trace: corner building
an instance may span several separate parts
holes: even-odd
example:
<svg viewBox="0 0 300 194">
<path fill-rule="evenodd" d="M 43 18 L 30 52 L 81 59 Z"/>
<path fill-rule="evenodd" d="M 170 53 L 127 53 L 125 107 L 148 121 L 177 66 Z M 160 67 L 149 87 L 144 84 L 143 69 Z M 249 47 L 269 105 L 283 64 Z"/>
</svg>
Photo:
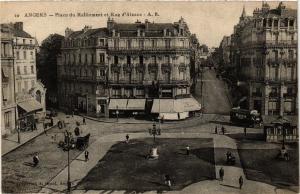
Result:
<svg viewBox="0 0 300 194">
<path fill-rule="evenodd" d="M 273 9 L 264 1 L 261 9 L 255 9 L 252 16 L 247 16 L 244 9 L 240 18 L 240 22 L 235 26 L 231 44 L 231 61 L 237 69 L 237 73 L 238 79 L 246 83 L 243 87 L 247 90 L 247 99 L 246 108 L 258 110 L 263 115 L 297 115 L 297 38 L 298 34 L 297 29 L 297 10 L 288 8 L 281 2 L 277 8 Z"/>
<path fill-rule="evenodd" d="M 200 110 L 200 104 L 191 96 L 190 91 L 191 82 L 190 75 L 190 60 L 191 56 L 190 49 L 190 33 L 187 25 L 182 18 L 178 22 L 172 23 L 151 23 L 147 20 L 143 23 L 138 21 L 134 23 L 117 23 L 112 19 L 108 19 L 107 24 L 107 33 L 103 36 L 105 48 L 103 47 L 104 58 L 102 64 L 96 65 L 96 67 L 100 68 L 99 72 L 102 77 L 102 83 L 96 83 L 93 78 L 94 90 L 85 91 L 78 91 L 78 95 L 94 93 L 99 93 L 99 99 L 91 101 L 95 107 L 101 107 L 94 109 L 96 115 L 100 116 L 99 111 L 106 112 L 105 116 L 129 116 L 148 115 L 164 117 L 164 119 L 176 120 L 186 118 L 194 112 Z M 81 85 L 82 81 L 76 83 L 74 80 L 69 83 L 64 82 L 61 84 L 68 84 L 67 88 L 63 88 L 61 91 L 69 95 L 71 90 Z M 63 49 L 63 64 L 67 64 L 70 56 L 72 61 L 72 53 L 68 54 L 68 50 L 72 52 L 74 45 L 69 49 Z M 95 53 L 94 46 L 88 49 L 93 53 L 81 54 L 84 60 L 88 57 L 99 56 L 99 53 Z M 94 69 L 92 65 L 84 65 L 87 71 L 91 71 L 95 74 L 99 71 Z M 78 74 L 64 71 L 67 76 L 74 75 L 78 81 Z M 83 34 L 84 30 L 80 33 L 88 39 L 92 36 Z M 70 62 L 70 69 L 78 68 Z M 66 39 L 72 39 L 73 33 Z M 81 87 L 87 90 L 88 86 L 86 85 Z M 83 52 L 82 47 L 79 52 Z M 74 105 L 74 101 L 69 103 Z"/>
</svg>

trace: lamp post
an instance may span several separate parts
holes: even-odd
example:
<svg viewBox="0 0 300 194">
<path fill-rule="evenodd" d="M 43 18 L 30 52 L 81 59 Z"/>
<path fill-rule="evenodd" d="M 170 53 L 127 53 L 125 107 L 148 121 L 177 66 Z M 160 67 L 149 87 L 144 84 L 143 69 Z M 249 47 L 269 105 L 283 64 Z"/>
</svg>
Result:
<svg viewBox="0 0 300 194">
<path fill-rule="evenodd" d="M 117 123 L 119 118 L 117 117 L 119 117 L 119 113 L 118 106 L 116 106 L 116 111 L 117 121 Z"/>
<path fill-rule="evenodd" d="M 155 139 L 156 135 L 161 135 L 161 131 L 160 129 L 156 127 L 156 123 L 153 123 L 153 128 L 151 129 L 150 127 L 149 132 L 149 134 L 153 136 L 153 146 L 151 150 L 150 158 L 155 159 L 157 159 L 159 155 L 158 155 L 157 151 L 157 147 L 155 145 Z"/>
<path fill-rule="evenodd" d="M 67 168 L 68 172 L 67 183 L 67 189 L 69 193 L 71 190 L 70 174 L 70 152 L 69 154 L 70 150 L 70 134 L 68 130 L 66 130 L 67 134 L 66 135 L 67 143 L 67 147 L 68 155 L 67 153 L 68 157 L 68 170 Z"/>
</svg>

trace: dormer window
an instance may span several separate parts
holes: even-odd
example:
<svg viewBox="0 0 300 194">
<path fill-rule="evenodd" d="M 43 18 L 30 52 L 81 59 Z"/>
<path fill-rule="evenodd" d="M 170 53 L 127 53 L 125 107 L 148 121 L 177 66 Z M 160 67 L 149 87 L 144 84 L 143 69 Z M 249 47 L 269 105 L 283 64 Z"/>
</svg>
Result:
<svg viewBox="0 0 300 194">
<path fill-rule="evenodd" d="M 183 29 L 180 29 L 180 35 L 183 36 Z"/>
</svg>

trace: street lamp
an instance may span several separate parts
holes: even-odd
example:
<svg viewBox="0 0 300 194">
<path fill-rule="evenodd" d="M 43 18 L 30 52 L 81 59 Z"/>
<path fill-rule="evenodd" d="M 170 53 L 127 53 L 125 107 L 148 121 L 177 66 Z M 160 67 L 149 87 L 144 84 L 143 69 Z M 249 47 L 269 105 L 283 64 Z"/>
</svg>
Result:
<svg viewBox="0 0 300 194">
<path fill-rule="evenodd" d="M 118 122 L 119 113 L 118 106 L 116 106 L 116 110 L 117 122 Z"/>
<path fill-rule="evenodd" d="M 68 163 L 68 170 L 67 168 L 68 172 L 67 183 L 67 189 L 69 193 L 71 190 L 70 174 L 70 149 L 71 145 L 70 144 L 70 140 L 71 136 L 69 135 L 71 135 L 69 131 L 67 130 L 66 129 L 66 133 L 65 135 L 67 142 L 67 147 L 68 155 L 67 153 L 68 157 L 67 161 Z"/>
<path fill-rule="evenodd" d="M 161 131 L 160 128 L 156 128 L 156 124 L 154 123 L 153 122 L 153 126 L 152 130 L 150 127 L 149 132 L 149 134 L 153 136 L 153 147 L 151 149 L 150 158 L 153 159 L 157 159 L 159 155 L 158 155 L 157 151 L 157 147 L 155 145 L 155 136 L 157 135 L 161 135 Z"/>
</svg>

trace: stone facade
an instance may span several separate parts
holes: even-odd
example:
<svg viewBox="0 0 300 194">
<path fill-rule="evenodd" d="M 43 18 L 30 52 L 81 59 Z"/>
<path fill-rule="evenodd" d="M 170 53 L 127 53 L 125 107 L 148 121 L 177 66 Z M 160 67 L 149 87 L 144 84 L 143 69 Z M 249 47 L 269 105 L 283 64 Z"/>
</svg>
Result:
<svg viewBox="0 0 300 194">
<path fill-rule="evenodd" d="M 46 109 L 45 98 L 46 89 L 37 81 L 36 70 L 36 47 L 37 49 L 36 39 L 29 34 L 23 30 L 23 22 L 17 22 L 15 23 L 1 24 L 1 29 L 7 29 L 10 31 L 12 38 L 12 56 L 13 68 L 12 72 L 11 79 L 14 79 L 14 87 L 10 87 L 8 91 L 14 93 L 14 103 L 18 104 L 15 114 L 15 118 L 17 124 L 22 120 L 28 122 L 26 118 L 30 115 L 37 119 L 45 116 Z M 21 104 L 27 104 L 27 107 L 30 107 L 30 110 L 24 110 Z M 39 104 L 33 103 L 37 106 L 32 107 L 32 101 L 37 102 Z M 37 111 L 39 111 L 39 117 L 35 117 Z M 30 122 L 33 123 L 32 119 Z"/>
<path fill-rule="evenodd" d="M 191 57 L 190 52 L 190 33 L 187 25 L 182 18 L 178 22 L 172 23 L 151 23 L 147 20 L 143 23 L 138 21 L 134 23 L 117 23 L 112 19 L 108 19 L 106 28 L 93 29 L 87 26 L 83 30 L 74 32 L 67 28 L 62 50 L 62 54 L 58 59 L 59 63 L 58 70 L 58 82 L 61 99 L 59 99 L 60 107 L 70 110 L 77 109 L 82 112 L 99 116 L 108 116 L 115 113 L 109 112 L 108 105 L 111 99 L 144 99 L 167 98 L 172 99 L 190 97 L 190 91 L 191 81 L 190 70 L 191 66 L 190 61 Z"/>
<path fill-rule="evenodd" d="M 231 43 L 231 62 L 237 69 L 237 75 L 244 85 L 243 87 L 247 90 L 247 100 L 248 104 L 246 108 L 258 110 L 263 115 L 293 115 L 297 113 L 297 38 L 298 34 L 297 29 L 297 11 L 286 7 L 281 2 L 276 9 L 271 9 L 268 4 L 264 2 L 261 9 L 255 9 L 252 16 L 247 16 L 244 9 L 239 22 L 234 28 L 234 32 Z"/>
<path fill-rule="evenodd" d="M 2 97 L 1 106 L 2 104 L 1 111 L 1 134 L 3 135 L 8 134 L 14 131 L 16 122 L 16 105 L 14 89 L 15 85 L 14 74 L 14 68 L 13 45 L 13 35 L 8 27 L 1 27 L 1 59 L 2 81 Z"/>
</svg>

